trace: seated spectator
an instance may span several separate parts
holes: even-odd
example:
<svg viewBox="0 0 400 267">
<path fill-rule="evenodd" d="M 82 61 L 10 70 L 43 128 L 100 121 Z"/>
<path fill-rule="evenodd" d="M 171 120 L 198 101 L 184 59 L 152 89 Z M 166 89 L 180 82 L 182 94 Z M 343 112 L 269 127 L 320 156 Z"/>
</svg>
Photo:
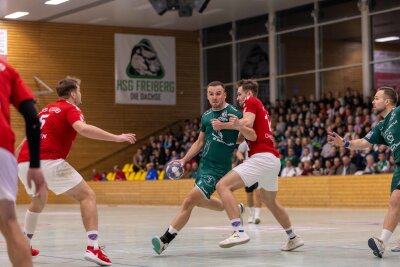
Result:
<svg viewBox="0 0 400 267">
<path fill-rule="evenodd" d="M 153 163 L 147 163 L 146 166 L 147 173 L 145 179 L 146 180 L 158 180 L 158 174 L 155 168 L 154 167 Z"/>
<path fill-rule="evenodd" d="M 114 167 L 115 177 L 114 181 L 126 181 L 126 177 L 125 174 L 118 165 L 115 165 Z"/>
<path fill-rule="evenodd" d="M 312 153 L 311 155 L 310 151 L 308 147 L 305 147 L 304 146 L 302 155 L 300 159 L 301 162 L 310 161 L 312 160 Z"/>
<path fill-rule="evenodd" d="M 357 169 L 357 167 L 352 163 L 351 162 L 349 157 L 348 156 L 344 156 L 342 159 L 343 164 L 338 168 L 337 173 L 339 175 L 351 175 L 356 173 Z"/>
<path fill-rule="evenodd" d="M 331 149 L 334 146 L 329 143 L 325 143 L 322 147 L 321 153 L 320 153 L 323 158 L 330 158 L 332 154 Z"/>
<path fill-rule="evenodd" d="M 317 158 L 314 162 L 313 168 L 312 175 L 317 176 L 322 176 L 324 173 L 324 171 L 322 167 L 321 161 L 318 159 Z"/>
<path fill-rule="evenodd" d="M 298 163 L 299 163 L 299 159 L 295 153 L 294 149 L 293 148 L 289 148 L 288 150 L 288 154 L 285 159 L 286 161 L 290 160 L 292 164 L 292 166 L 297 167 Z"/>
<path fill-rule="evenodd" d="M 360 174 L 375 174 L 379 173 L 377 166 L 374 160 L 374 157 L 370 154 L 366 156 L 366 166 L 364 170 L 360 172 L 362 173 Z M 356 173 L 359 174 L 361 173 Z"/>
<path fill-rule="evenodd" d="M 195 178 L 193 179 L 197 178 L 198 164 L 196 161 L 193 161 L 191 165 L 191 169 L 190 173 L 189 178 Z"/>
<path fill-rule="evenodd" d="M 342 174 L 338 172 L 339 168 L 341 165 L 341 161 L 339 157 L 335 157 L 333 161 L 333 165 L 331 169 L 331 173 L 330 171 L 329 175 L 340 175 Z"/>
<path fill-rule="evenodd" d="M 108 181 L 107 177 L 107 173 L 105 172 L 103 172 L 102 175 L 101 181 L 106 182 Z"/>
<path fill-rule="evenodd" d="M 380 174 L 381 173 L 390 173 L 390 164 L 388 160 L 386 160 L 386 154 L 384 152 L 380 152 L 378 158 L 379 156 L 379 160 L 377 164 L 377 168 Z"/>
<path fill-rule="evenodd" d="M 313 171 L 312 165 L 310 160 L 306 160 L 302 163 L 304 164 L 304 168 L 302 174 L 300 175 L 305 176 L 311 176 Z"/>
<path fill-rule="evenodd" d="M 170 158 L 170 161 L 177 160 L 179 159 L 179 156 L 175 150 L 172 150 Z"/>
<path fill-rule="evenodd" d="M 330 160 L 326 160 L 325 163 L 325 168 L 323 170 L 323 174 L 326 175 L 331 175 L 332 169 L 333 168 L 332 164 Z"/>
<path fill-rule="evenodd" d="M 136 172 L 144 168 L 146 162 L 145 161 L 145 156 L 142 149 L 140 148 L 139 147 L 133 157 L 133 171 Z"/>
<path fill-rule="evenodd" d="M 286 160 L 286 166 L 282 169 L 281 176 L 282 177 L 292 177 L 296 176 L 296 170 L 293 166 L 291 161 L 290 160 Z"/>
<path fill-rule="evenodd" d="M 92 172 L 93 176 L 92 174 L 92 181 L 101 181 L 102 177 L 100 173 L 95 169 L 93 169 Z"/>
<path fill-rule="evenodd" d="M 192 178 L 190 177 L 191 169 L 191 164 L 190 162 L 186 162 L 185 166 L 184 167 L 184 173 L 182 177 L 183 178 Z"/>
<path fill-rule="evenodd" d="M 296 172 L 296 176 L 301 176 L 303 172 L 304 168 L 304 166 L 303 162 L 299 162 L 296 168 L 295 167 Z"/>
</svg>

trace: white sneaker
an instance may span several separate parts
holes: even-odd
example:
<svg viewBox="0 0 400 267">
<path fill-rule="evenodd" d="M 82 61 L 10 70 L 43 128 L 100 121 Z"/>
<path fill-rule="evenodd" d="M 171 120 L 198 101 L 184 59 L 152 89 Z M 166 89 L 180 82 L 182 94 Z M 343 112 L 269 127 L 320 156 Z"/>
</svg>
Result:
<svg viewBox="0 0 400 267">
<path fill-rule="evenodd" d="M 228 238 L 220 242 L 219 245 L 222 248 L 229 248 L 238 245 L 246 243 L 250 241 L 250 237 L 243 231 L 243 232 L 238 231 L 234 231 L 234 233 Z"/>
<path fill-rule="evenodd" d="M 259 224 L 261 222 L 260 218 L 255 218 L 254 222 L 255 224 Z"/>
<path fill-rule="evenodd" d="M 368 240 L 368 245 L 371 249 L 376 257 L 382 258 L 383 255 L 385 250 L 385 246 L 383 242 L 383 241 L 378 238 L 374 237 L 373 237 Z"/>
<path fill-rule="evenodd" d="M 250 224 L 254 223 L 254 216 L 251 216 L 249 217 L 247 222 Z"/>
<path fill-rule="evenodd" d="M 291 251 L 295 249 L 304 245 L 304 241 L 298 236 L 297 236 L 293 239 L 288 239 L 285 245 L 284 244 L 281 248 L 282 251 Z"/>
<path fill-rule="evenodd" d="M 400 240 L 396 242 L 399 243 L 394 247 L 391 248 L 391 251 L 394 252 L 400 252 Z"/>
</svg>

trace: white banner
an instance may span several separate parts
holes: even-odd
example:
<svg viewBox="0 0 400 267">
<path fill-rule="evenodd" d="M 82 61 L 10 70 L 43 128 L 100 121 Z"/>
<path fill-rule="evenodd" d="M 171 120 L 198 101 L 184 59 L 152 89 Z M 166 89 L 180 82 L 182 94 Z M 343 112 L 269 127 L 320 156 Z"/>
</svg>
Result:
<svg viewBox="0 0 400 267">
<path fill-rule="evenodd" d="M 7 30 L 3 29 L 0 29 L 0 59 L 5 60 L 6 62 L 7 56 L 7 37 Z"/>
<path fill-rule="evenodd" d="M 121 34 L 115 34 L 115 103 L 120 104 L 176 105 L 176 67 L 175 44 L 175 38 L 171 37 L 140 35 Z"/>
</svg>

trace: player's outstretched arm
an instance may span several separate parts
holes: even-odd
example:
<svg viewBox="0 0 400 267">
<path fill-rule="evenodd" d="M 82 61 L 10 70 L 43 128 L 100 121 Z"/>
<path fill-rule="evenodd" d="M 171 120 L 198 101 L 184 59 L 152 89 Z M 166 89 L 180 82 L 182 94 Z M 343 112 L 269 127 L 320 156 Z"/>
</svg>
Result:
<svg viewBox="0 0 400 267">
<path fill-rule="evenodd" d="M 344 146 L 350 149 L 365 149 L 369 148 L 371 144 L 365 139 L 346 140 L 334 132 L 328 132 L 328 143 L 332 144 L 336 146 Z"/>
<path fill-rule="evenodd" d="M 200 131 L 198 139 L 197 139 L 189 149 L 185 156 L 181 159 L 179 160 L 183 165 L 199 153 L 203 147 L 205 138 L 205 133 L 201 131 Z"/>
<path fill-rule="evenodd" d="M 103 130 L 95 126 L 84 123 L 86 122 L 79 121 L 75 121 L 72 126 L 75 130 L 76 131 L 81 135 L 88 138 L 93 139 L 106 141 L 119 142 L 127 142 L 132 144 L 136 142 L 136 135 L 132 133 L 131 133 L 116 135 Z"/>
</svg>

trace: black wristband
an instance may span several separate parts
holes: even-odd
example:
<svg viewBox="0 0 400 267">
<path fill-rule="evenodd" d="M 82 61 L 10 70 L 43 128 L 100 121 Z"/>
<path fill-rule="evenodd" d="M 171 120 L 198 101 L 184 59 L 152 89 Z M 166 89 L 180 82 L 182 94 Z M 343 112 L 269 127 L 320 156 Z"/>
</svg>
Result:
<svg viewBox="0 0 400 267">
<path fill-rule="evenodd" d="M 40 123 L 38 118 L 34 100 L 26 100 L 20 104 L 19 109 L 20 113 L 24 116 L 26 127 L 26 134 L 28 142 L 29 151 L 30 159 L 30 168 L 40 168 Z"/>
</svg>

